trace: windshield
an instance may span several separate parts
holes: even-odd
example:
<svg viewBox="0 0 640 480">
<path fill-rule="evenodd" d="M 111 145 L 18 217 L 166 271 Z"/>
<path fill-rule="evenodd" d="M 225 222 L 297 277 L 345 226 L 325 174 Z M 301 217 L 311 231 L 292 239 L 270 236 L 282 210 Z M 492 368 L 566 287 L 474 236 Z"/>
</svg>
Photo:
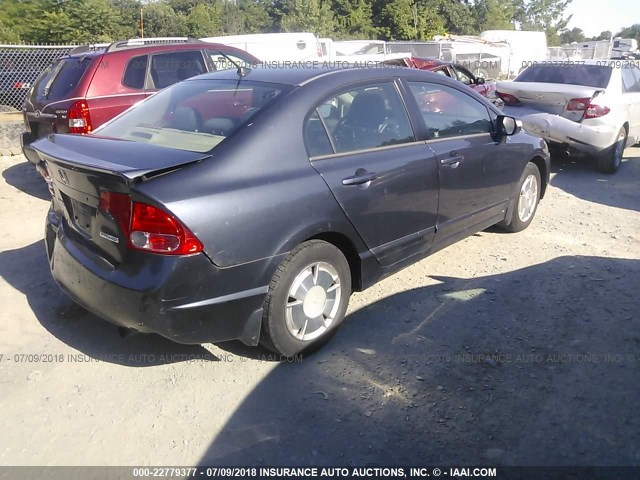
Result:
<svg viewBox="0 0 640 480">
<path fill-rule="evenodd" d="M 607 66 L 576 64 L 572 63 L 568 64 L 561 63 L 556 65 L 551 64 L 530 66 L 519 75 L 514 81 L 519 82 L 556 83 L 584 86 L 599 88 L 606 88 L 610 80 L 612 69 Z"/>
<path fill-rule="evenodd" d="M 193 80 L 179 83 L 160 92 L 130 109 L 94 132 L 98 135 L 198 152 L 208 152 L 245 124 L 259 111 L 267 107 L 282 93 L 289 90 L 290 86 L 260 82 L 220 80 Z"/>
</svg>

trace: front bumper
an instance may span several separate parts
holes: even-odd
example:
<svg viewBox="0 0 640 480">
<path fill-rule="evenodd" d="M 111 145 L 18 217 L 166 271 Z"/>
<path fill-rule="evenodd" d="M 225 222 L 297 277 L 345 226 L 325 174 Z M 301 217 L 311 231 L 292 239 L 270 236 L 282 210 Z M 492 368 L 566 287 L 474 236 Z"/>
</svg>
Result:
<svg viewBox="0 0 640 480">
<path fill-rule="evenodd" d="M 133 251 L 129 262 L 115 267 L 80 243 L 66 234 L 64 223 L 50 210 L 46 223 L 45 242 L 52 276 L 65 293 L 86 309 L 110 323 L 147 333 L 156 333 L 179 343 L 194 344 L 238 339 L 248 345 L 258 345 L 262 315 L 262 306 L 268 286 L 267 279 L 280 261 L 278 257 L 222 269 L 217 267 L 203 254 L 187 256 L 165 256 Z"/>
<path fill-rule="evenodd" d="M 596 156 L 604 152 L 614 144 L 619 130 L 614 124 L 593 126 L 575 122 L 558 115 L 539 111 L 525 107 L 513 107 L 505 106 L 502 111 L 506 114 L 517 118 L 522 121 L 524 129 L 531 134 L 542 138 L 549 142 L 571 148 L 587 154 Z"/>
</svg>

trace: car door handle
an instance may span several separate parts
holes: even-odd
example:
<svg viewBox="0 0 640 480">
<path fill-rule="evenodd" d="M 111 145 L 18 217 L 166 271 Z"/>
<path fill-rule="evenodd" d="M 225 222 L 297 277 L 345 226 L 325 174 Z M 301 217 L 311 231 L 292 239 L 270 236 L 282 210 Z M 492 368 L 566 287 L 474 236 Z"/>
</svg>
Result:
<svg viewBox="0 0 640 480">
<path fill-rule="evenodd" d="M 345 186 L 359 185 L 367 183 L 372 181 L 377 178 L 377 174 L 373 172 L 369 172 L 362 169 L 358 169 L 354 175 L 343 179 L 341 183 Z"/>
<path fill-rule="evenodd" d="M 440 161 L 441 165 L 446 166 L 453 168 L 457 168 L 464 159 L 464 157 L 460 155 L 456 155 L 448 158 L 442 159 Z"/>
</svg>

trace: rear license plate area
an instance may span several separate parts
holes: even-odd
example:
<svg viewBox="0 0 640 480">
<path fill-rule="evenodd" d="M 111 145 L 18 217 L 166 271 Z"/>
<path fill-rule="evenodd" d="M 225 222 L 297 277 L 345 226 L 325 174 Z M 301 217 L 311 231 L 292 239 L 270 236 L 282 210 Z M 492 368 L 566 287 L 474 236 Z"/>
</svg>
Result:
<svg viewBox="0 0 640 480">
<path fill-rule="evenodd" d="M 63 200 L 66 207 L 69 219 L 74 228 L 88 238 L 92 237 L 91 236 L 92 223 L 96 215 L 96 209 L 73 198 L 63 193 L 62 194 Z"/>
</svg>

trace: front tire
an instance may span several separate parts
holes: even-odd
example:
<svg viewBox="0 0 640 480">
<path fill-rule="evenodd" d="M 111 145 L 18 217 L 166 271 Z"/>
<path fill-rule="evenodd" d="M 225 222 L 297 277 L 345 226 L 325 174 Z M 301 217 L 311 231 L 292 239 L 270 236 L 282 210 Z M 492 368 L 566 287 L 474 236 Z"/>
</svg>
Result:
<svg viewBox="0 0 640 480">
<path fill-rule="evenodd" d="M 288 358 L 325 342 L 329 340 L 343 319 L 346 312 L 351 291 L 351 274 L 348 262 L 340 250 L 332 244 L 319 240 L 312 240 L 303 243 L 291 251 L 276 271 L 270 284 L 263 308 L 263 316 L 260 342 L 262 346 L 284 357 Z"/>
<path fill-rule="evenodd" d="M 597 170 L 602 173 L 613 174 L 618 170 L 622 161 L 624 150 L 627 140 L 627 132 L 625 127 L 622 127 L 619 132 L 615 143 L 604 153 L 597 158 Z"/>
<path fill-rule="evenodd" d="M 512 233 L 519 232 L 527 228 L 533 220 L 539 202 L 541 189 L 541 176 L 538 167 L 530 161 L 525 168 L 520 180 L 518 188 L 515 208 L 510 223 L 501 225 L 501 227 L 507 231 Z"/>
</svg>

